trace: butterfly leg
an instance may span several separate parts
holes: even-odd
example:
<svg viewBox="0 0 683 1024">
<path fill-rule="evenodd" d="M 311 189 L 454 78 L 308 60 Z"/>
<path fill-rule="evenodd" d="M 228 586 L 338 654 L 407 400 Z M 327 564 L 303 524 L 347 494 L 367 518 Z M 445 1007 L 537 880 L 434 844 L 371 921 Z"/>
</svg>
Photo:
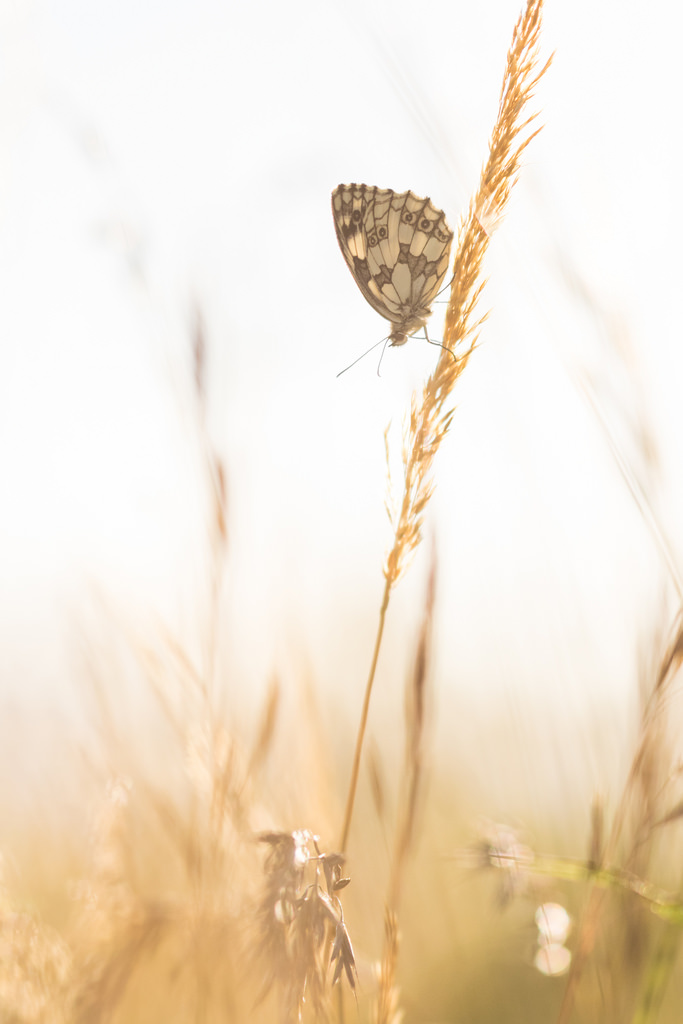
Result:
<svg viewBox="0 0 683 1024">
<path fill-rule="evenodd" d="M 423 329 L 427 342 L 432 345 L 439 347 L 448 352 L 453 358 L 457 363 L 457 358 L 452 350 L 447 346 L 439 342 L 433 341 L 429 338 L 426 327 L 426 325 Z"/>
</svg>

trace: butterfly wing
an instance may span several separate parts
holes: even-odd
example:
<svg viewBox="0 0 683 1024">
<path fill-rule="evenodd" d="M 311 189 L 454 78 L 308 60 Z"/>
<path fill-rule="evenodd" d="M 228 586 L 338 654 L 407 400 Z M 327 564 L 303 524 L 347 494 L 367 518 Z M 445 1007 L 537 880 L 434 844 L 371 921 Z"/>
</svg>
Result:
<svg viewBox="0 0 683 1024">
<path fill-rule="evenodd" d="M 368 240 L 366 226 L 368 211 L 372 211 L 377 193 L 380 197 L 389 197 L 392 193 L 388 190 L 383 190 L 363 185 L 339 185 L 332 194 L 332 207 L 336 233 L 340 248 L 354 279 L 365 298 L 376 311 L 386 318 L 391 319 L 381 291 L 381 285 L 373 278 L 368 259 Z"/>
<path fill-rule="evenodd" d="M 395 325 L 397 338 L 419 329 L 431 313 L 430 304 L 438 292 L 447 271 L 453 234 L 448 227 L 443 212 L 434 207 L 430 200 L 417 197 L 410 191 L 398 194 L 390 190 L 353 184 L 337 186 L 332 195 L 332 207 L 338 241 L 348 266 L 362 293 L 375 310 Z"/>
</svg>

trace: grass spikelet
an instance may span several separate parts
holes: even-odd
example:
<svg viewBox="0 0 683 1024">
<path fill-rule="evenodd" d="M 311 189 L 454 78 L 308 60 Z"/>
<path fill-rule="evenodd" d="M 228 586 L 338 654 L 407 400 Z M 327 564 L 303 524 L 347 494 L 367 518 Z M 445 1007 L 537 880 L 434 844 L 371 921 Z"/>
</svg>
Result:
<svg viewBox="0 0 683 1024">
<path fill-rule="evenodd" d="M 371 695 L 391 592 L 421 541 L 424 515 L 433 491 L 432 469 L 435 457 L 450 427 L 454 411 L 451 402 L 452 393 L 477 342 L 477 332 L 484 318 L 475 319 L 479 298 L 484 285 L 482 269 L 492 229 L 502 218 L 518 175 L 523 152 L 540 129 L 528 131 L 536 116 L 525 114 L 535 87 L 551 62 L 539 69 L 538 58 L 542 0 L 529 0 L 515 28 L 508 56 L 497 118 L 489 145 L 489 155 L 481 174 L 479 184 L 459 229 L 450 295 L 445 321 L 444 344 L 434 371 L 427 380 L 421 393 L 413 396 L 408 424 L 404 435 L 402 496 L 397 503 L 398 516 L 392 519 L 394 538 L 384 565 L 385 586 L 381 604 L 377 632 L 361 714 L 339 848 L 346 850 Z"/>
<path fill-rule="evenodd" d="M 275 985 L 283 1024 L 301 1020 L 304 1007 L 307 1003 L 317 1019 L 328 1019 L 330 1012 L 330 990 L 343 974 L 354 991 L 356 970 L 353 950 L 337 893 L 348 884 L 349 879 L 342 877 L 343 857 L 337 854 L 321 854 L 318 837 L 307 830 L 298 830 L 291 833 L 279 832 L 262 833 L 258 838 L 269 847 L 265 868 L 265 885 L 260 907 L 261 932 L 260 953 L 265 975 L 261 998 Z M 335 965 L 330 983 L 329 965 Z"/>
<path fill-rule="evenodd" d="M 518 175 L 522 154 L 540 129 L 524 134 L 537 115 L 523 116 L 538 82 L 549 66 L 550 61 L 539 71 L 537 67 L 542 4 L 537 0 L 528 4 L 515 29 L 502 89 L 498 115 L 489 146 L 489 155 L 481 174 L 478 189 L 470 202 L 468 212 L 459 227 L 450 296 L 445 319 L 444 344 L 449 351 L 441 351 L 435 370 L 426 381 L 421 396 L 413 396 L 403 452 L 404 475 L 403 498 L 395 530 L 394 543 L 384 564 L 387 587 L 393 587 L 403 573 L 407 559 L 421 542 L 423 517 L 433 490 L 431 472 L 435 456 L 450 427 L 454 410 L 449 407 L 450 398 L 476 344 L 478 330 L 484 318 L 474 319 L 484 282 L 482 278 L 483 264 L 493 228 L 502 218 Z"/>
</svg>

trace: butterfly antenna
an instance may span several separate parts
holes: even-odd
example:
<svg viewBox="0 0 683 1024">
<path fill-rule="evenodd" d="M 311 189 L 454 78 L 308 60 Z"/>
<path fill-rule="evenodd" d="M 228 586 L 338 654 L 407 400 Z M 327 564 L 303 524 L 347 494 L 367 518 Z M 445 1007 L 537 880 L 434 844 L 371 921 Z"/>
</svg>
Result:
<svg viewBox="0 0 683 1024">
<path fill-rule="evenodd" d="M 382 360 L 383 360 L 389 338 L 387 337 L 384 341 L 385 343 L 378 363 L 377 372 L 377 376 L 379 377 L 381 376 L 380 371 Z"/>
<path fill-rule="evenodd" d="M 337 378 L 347 371 L 379 345 L 388 341 L 388 338 L 384 338 L 374 344 L 358 357 L 350 364 L 336 375 Z M 378 376 L 379 374 L 379 365 L 378 367 Z M 380 359 L 380 365 L 381 363 L 381 357 Z"/>
</svg>

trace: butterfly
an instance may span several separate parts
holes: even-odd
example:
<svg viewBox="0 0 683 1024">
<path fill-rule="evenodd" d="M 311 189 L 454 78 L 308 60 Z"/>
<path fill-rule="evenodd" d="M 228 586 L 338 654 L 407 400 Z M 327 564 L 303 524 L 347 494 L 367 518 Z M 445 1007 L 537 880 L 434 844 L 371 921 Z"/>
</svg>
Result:
<svg viewBox="0 0 683 1024">
<path fill-rule="evenodd" d="M 332 209 L 338 242 L 347 264 L 360 290 L 372 307 L 393 325 L 388 340 L 391 346 L 402 346 L 412 334 L 424 327 L 432 311 L 431 305 L 441 286 L 448 269 L 453 232 L 449 229 L 443 212 L 435 207 L 429 198 L 420 198 L 410 191 L 401 193 L 362 184 L 341 185 L 332 192 Z"/>
</svg>

